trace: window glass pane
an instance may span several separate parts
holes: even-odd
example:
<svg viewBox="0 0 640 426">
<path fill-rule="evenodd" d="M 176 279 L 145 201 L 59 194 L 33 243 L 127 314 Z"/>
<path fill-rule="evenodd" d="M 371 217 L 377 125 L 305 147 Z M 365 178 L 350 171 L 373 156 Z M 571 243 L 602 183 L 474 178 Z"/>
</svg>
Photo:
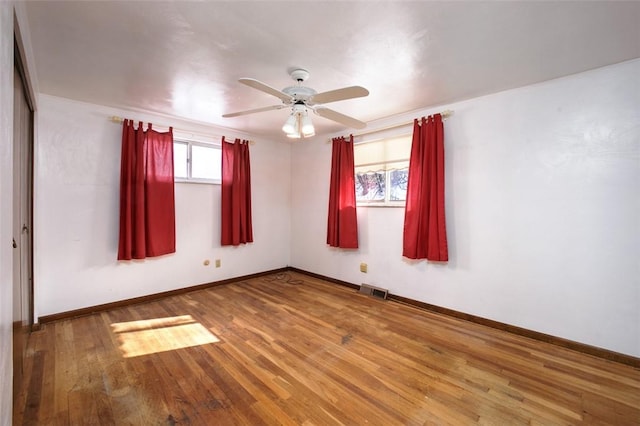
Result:
<svg viewBox="0 0 640 426">
<path fill-rule="evenodd" d="M 174 142 L 173 149 L 174 147 L 174 174 L 175 178 L 188 178 L 187 169 L 187 149 L 188 145 L 186 143 L 178 142 Z"/>
<path fill-rule="evenodd" d="M 406 197 L 408 177 L 408 168 L 398 170 L 394 170 L 390 171 L 390 195 L 389 197 L 390 201 L 405 201 Z"/>
<path fill-rule="evenodd" d="M 221 180 L 221 149 L 217 147 L 192 144 L 192 178 L 197 179 L 204 179 Z"/>
<path fill-rule="evenodd" d="M 386 179 L 384 170 L 379 172 L 363 173 L 356 173 L 356 201 L 385 201 L 385 193 Z"/>
<path fill-rule="evenodd" d="M 383 205 L 401 205 L 406 199 L 409 161 L 412 138 L 411 134 L 398 137 L 375 140 L 354 145 L 354 155 L 356 182 L 356 196 L 357 202 L 365 204 L 370 203 L 379 203 Z"/>
</svg>

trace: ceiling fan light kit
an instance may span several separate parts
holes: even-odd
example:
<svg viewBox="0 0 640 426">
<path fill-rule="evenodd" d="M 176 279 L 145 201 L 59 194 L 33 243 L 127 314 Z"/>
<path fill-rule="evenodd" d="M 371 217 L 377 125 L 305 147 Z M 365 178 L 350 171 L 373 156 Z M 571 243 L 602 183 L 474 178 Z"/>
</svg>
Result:
<svg viewBox="0 0 640 426">
<path fill-rule="evenodd" d="M 310 137 L 315 135 L 315 129 L 308 114 L 307 110 L 303 104 L 298 103 L 292 106 L 292 112 L 283 126 L 282 129 L 289 138 L 297 139 L 303 137 Z"/>
<path fill-rule="evenodd" d="M 224 114 L 223 117 L 227 118 L 290 107 L 291 113 L 282 127 L 283 132 L 290 138 L 310 137 L 315 135 L 315 129 L 309 115 L 309 110 L 324 118 L 337 122 L 346 126 L 361 129 L 366 127 L 366 123 L 320 105 L 327 103 L 366 96 L 369 94 L 368 90 L 360 86 L 352 86 L 325 92 L 318 93 L 313 89 L 302 85 L 303 82 L 309 78 L 309 72 L 303 69 L 295 69 L 290 74 L 291 78 L 298 84 L 284 88 L 280 91 L 257 80 L 249 78 L 240 78 L 239 82 L 280 99 L 282 104 L 270 106 L 239 112 Z"/>
</svg>

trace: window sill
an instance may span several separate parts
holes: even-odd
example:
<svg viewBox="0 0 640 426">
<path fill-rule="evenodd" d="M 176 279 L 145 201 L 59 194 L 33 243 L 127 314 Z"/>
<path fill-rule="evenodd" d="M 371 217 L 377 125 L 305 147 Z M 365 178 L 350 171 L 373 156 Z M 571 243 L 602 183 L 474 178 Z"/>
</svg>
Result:
<svg viewBox="0 0 640 426">
<path fill-rule="evenodd" d="M 199 184 L 220 185 L 221 181 L 220 180 L 198 179 L 189 179 L 175 178 L 173 183 L 178 183 Z"/>
<path fill-rule="evenodd" d="M 405 203 L 399 204 L 401 203 L 357 203 L 356 206 L 358 208 L 363 207 L 384 208 L 403 208 L 405 207 Z"/>
</svg>

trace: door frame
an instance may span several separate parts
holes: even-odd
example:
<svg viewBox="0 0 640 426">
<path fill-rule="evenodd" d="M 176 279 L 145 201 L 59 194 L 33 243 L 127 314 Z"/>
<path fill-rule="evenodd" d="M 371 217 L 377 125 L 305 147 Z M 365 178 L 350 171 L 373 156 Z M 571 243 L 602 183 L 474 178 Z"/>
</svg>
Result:
<svg viewBox="0 0 640 426">
<path fill-rule="evenodd" d="M 21 42 L 17 25 L 14 29 L 13 98 L 13 120 L 14 130 L 11 142 L 14 153 L 12 172 L 13 184 L 12 210 L 13 214 L 12 227 L 13 240 L 12 263 L 13 273 L 12 286 L 13 290 L 12 305 L 13 330 L 12 334 L 13 348 L 13 399 L 17 396 L 25 373 L 24 368 L 26 362 L 28 341 L 35 322 L 34 265 L 34 178 L 35 156 L 35 111 L 33 98 L 28 79 L 28 75 L 20 48 Z"/>
<path fill-rule="evenodd" d="M 28 214 L 28 223 L 23 223 L 20 232 L 24 232 L 24 225 L 28 228 L 28 249 L 27 254 L 29 258 L 28 267 L 29 285 L 28 322 L 29 328 L 35 323 L 34 312 L 34 236 L 34 183 L 35 145 L 34 141 L 35 127 L 35 122 L 34 118 L 35 110 L 27 79 L 27 73 L 20 53 L 20 49 L 18 37 L 14 34 L 14 63 L 15 69 L 19 72 L 19 76 L 22 83 L 24 96 L 30 112 L 29 117 L 29 131 L 26 149 L 27 149 L 26 157 L 21 157 L 21 167 L 27 167 L 27 173 L 23 175 L 23 169 L 17 170 L 13 170 L 14 179 L 25 177 L 27 182 L 26 193 L 19 194 L 21 198 L 19 202 L 27 206 Z M 14 139 L 13 143 L 15 148 L 16 141 Z M 14 193 L 14 203 L 16 196 Z"/>
</svg>

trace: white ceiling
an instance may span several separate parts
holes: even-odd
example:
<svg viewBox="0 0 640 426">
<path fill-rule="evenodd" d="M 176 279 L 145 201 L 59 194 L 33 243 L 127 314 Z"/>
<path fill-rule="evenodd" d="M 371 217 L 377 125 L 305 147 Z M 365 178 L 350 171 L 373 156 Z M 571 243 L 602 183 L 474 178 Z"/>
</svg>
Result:
<svg viewBox="0 0 640 426">
<path fill-rule="evenodd" d="M 259 1 L 159 2 L 137 1 L 29 1 L 26 5 L 39 89 L 44 93 L 109 106 L 150 111 L 286 140 L 280 128 L 287 117 L 287 110 L 277 110 L 233 118 L 222 118 L 221 114 L 278 104 L 279 99 L 236 82 L 240 78 L 250 76 L 278 89 L 294 84 L 287 72 L 301 66 L 312 74 L 305 84 L 320 92 L 352 85 L 362 85 L 370 91 L 370 96 L 327 104 L 331 108 L 366 122 L 413 110 L 442 105 L 640 57 L 640 2 L 478 2 Z M 315 115 L 316 134 L 329 134 L 344 130 L 344 126 Z"/>
</svg>

